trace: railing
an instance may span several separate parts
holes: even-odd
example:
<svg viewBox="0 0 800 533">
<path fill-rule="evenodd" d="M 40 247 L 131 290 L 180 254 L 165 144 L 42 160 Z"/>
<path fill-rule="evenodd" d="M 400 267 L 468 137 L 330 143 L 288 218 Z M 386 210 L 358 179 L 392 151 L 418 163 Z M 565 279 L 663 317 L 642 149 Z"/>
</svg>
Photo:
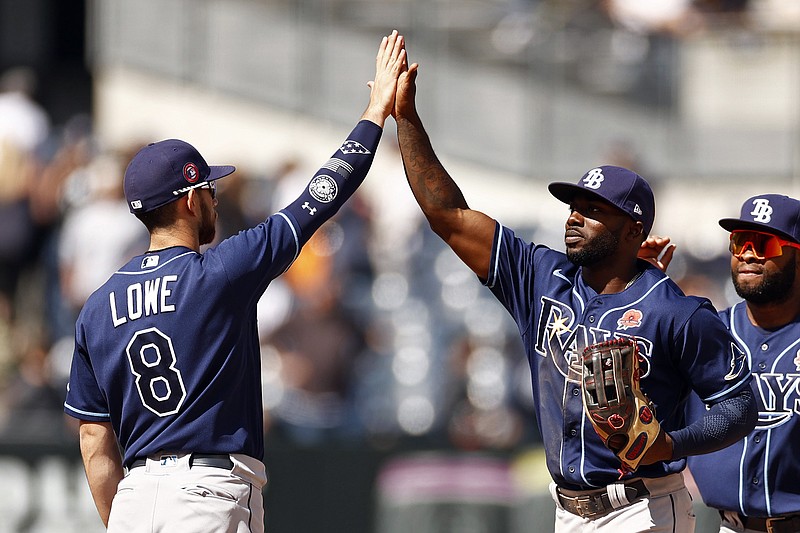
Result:
<svg viewBox="0 0 800 533">
<path fill-rule="evenodd" d="M 591 11 L 554 12 L 552 2 L 531 3 L 543 6 L 513 12 L 504 3 L 413 0 L 376 2 L 303 0 L 284 2 L 217 0 L 103 0 L 94 3 L 91 57 L 96 69 L 122 66 L 158 74 L 264 104 L 317 117 L 321 121 L 348 124 L 364 102 L 363 94 L 352 90 L 352 79 L 369 80 L 378 37 L 396 26 L 407 35 L 410 58 L 420 63 L 419 105 L 439 152 L 525 177 L 570 178 L 592 164 L 619 156 L 620 146 L 656 175 L 671 179 L 792 180 L 800 175 L 800 42 L 799 33 L 719 28 L 681 39 L 656 35 L 642 36 L 617 27 Z"/>
</svg>

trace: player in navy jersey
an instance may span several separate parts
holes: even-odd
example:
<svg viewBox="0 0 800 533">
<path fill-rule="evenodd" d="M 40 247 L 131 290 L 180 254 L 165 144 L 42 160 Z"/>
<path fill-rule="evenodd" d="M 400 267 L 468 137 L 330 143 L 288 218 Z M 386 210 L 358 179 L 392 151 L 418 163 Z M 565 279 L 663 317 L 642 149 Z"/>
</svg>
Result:
<svg viewBox="0 0 800 533">
<path fill-rule="evenodd" d="M 516 320 L 530 364 L 538 425 L 543 440 L 556 510 L 556 531 L 693 531 L 694 521 L 691 500 L 681 475 L 688 455 L 705 453 L 727 446 L 745 435 L 755 425 L 755 405 L 750 388 L 750 371 L 712 305 L 705 299 L 688 297 L 659 269 L 636 256 L 655 219 L 655 203 L 649 184 L 633 171 L 613 166 L 600 166 L 587 171 L 576 183 L 552 183 L 549 192 L 570 206 L 565 229 L 566 254 L 543 246 L 526 243 L 513 232 L 485 214 L 470 209 L 457 185 L 439 162 L 417 112 L 415 101 L 416 63 L 400 76 L 395 107 L 399 143 L 409 185 L 431 227 L 483 281 Z M 645 359 L 641 387 L 653 402 L 662 430 L 637 472 L 620 477 L 618 459 L 604 445 L 583 413 L 580 356 L 585 346 L 618 337 L 633 337 Z M 704 418 L 687 427 L 684 416 L 684 404 L 692 389 L 713 406 Z"/>
<path fill-rule="evenodd" d="M 800 459 L 796 453 L 800 448 L 800 300 L 800 201 L 780 194 L 764 194 L 749 198 L 742 204 L 740 217 L 719 220 L 720 225 L 730 232 L 731 276 L 735 291 L 744 300 L 719 313 L 750 363 L 758 408 L 758 421 L 754 430 L 732 446 L 708 455 L 690 458 L 689 467 L 705 503 L 722 512 L 721 531 L 727 533 L 747 531 L 800 532 Z M 689 403 L 690 417 L 703 417 L 707 410 L 699 398 L 693 397 Z"/>
<path fill-rule="evenodd" d="M 341 207 L 366 177 L 380 140 L 385 119 L 393 108 L 397 79 L 405 60 L 403 37 L 394 32 L 382 40 L 376 60 L 375 79 L 369 83 L 370 101 L 358 124 L 294 202 L 261 223 L 200 253 L 200 247 L 214 240 L 216 216 L 215 181 L 235 171 L 233 166 L 209 166 L 196 149 L 186 142 L 172 139 L 150 144 L 139 151 L 126 169 L 123 189 L 131 211 L 146 225 L 151 237 L 149 250 L 123 266 L 88 299 L 76 323 L 75 348 L 64 411 L 80 420 L 80 446 L 91 491 L 101 518 L 110 531 L 257 532 L 264 531 L 262 487 L 266 484 L 259 354 L 255 306 L 271 281 L 290 266 L 312 234 Z"/>
</svg>

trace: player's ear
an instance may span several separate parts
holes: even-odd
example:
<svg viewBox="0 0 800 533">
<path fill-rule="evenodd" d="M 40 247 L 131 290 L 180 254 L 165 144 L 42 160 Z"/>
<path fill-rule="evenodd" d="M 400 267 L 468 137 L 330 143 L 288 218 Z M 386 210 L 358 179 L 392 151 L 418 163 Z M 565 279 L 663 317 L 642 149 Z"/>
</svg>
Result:
<svg viewBox="0 0 800 533">
<path fill-rule="evenodd" d="M 190 189 L 187 194 L 182 200 L 185 201 L 185 204 L 190 213 L 194 214 L 198 214 L 200 209 L 200 203 L 201 199 L 198 195 L 197 189 Z"/>
<path fill-rule="evenodd" d="M 629 225 L 629 236 L 632 240 L 637 241 L 640 243 L 644 241 L 644 228 L 642 222 L 638 221 L 633 221 L 633 223 Z"/>
</svg>

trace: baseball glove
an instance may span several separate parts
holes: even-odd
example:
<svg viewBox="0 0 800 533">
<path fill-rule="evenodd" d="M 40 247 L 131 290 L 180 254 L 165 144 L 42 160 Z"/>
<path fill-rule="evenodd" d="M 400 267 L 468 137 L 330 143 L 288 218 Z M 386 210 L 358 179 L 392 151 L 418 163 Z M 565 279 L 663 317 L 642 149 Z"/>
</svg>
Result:
<svg viewBox="0 0 800 533">
<path fill-rule="evenodd" d="M 621 338 L 588 346 L 582 354 L 583 374 L 582 385 L 584 410 L 593 427 L 604 443 L 621 461 L 620 477 L 637 469 L 642 458 L 655 441 L 661 427 L 656 419 L 653 404 L 640 389 L 640 357 L 635 340 L 628 338 Z"/>
</svg>

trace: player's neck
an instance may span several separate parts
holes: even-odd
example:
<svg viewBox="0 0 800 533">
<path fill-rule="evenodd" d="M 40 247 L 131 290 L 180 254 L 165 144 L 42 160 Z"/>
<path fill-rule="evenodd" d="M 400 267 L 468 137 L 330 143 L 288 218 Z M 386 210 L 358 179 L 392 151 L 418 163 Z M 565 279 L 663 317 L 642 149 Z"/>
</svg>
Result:
<svg viewBox="0 0 800 533">
<path fill-rule="evenodd" d="M 584 281 L 598 294 L 613 294 L 621 292 L 628 288 L 640 276 L 641 272 L 635 262 L 628 267 L 622 269 L 617 265 L 606 267 L 590 266 L 592 267 L 583 267 L 582 274 Z"/>
<path fill-rule="evenodd" d="M 176 225 L 168 228 L 157 229 L 150 234 L 150 243 L 149 250 L 159 250 L 172 247 L 183 246 L 199 252 L 200 248 L 199 237 L 196 232 L 183 225 Z"/>
<path fill-rule="evenodd" d="M 792 295 L 783 301 L 763 304 L 758 304 L 747 301 L 746 305 L 748 317 L 752 324 L 763 329 L 774 330 L 783 326 L 791 322 L 800 315 L 800 295 L 798 290 L 793 290 Z"/>
</svg>

